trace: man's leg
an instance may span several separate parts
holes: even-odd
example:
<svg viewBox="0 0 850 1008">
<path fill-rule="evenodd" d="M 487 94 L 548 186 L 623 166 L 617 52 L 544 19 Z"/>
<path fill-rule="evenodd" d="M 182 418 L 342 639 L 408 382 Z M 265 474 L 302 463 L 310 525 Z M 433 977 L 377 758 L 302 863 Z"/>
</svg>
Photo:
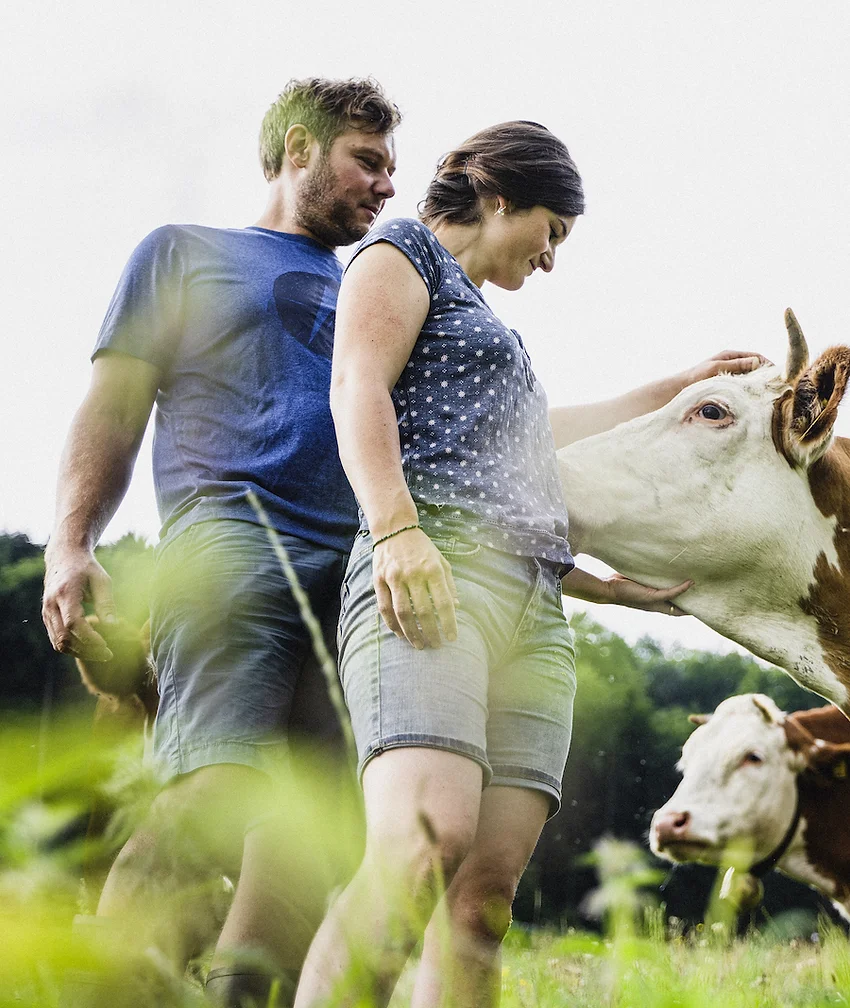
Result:
<svg viewBox="0 0 850 1008">
<path fill-rule="evenodd" d="M 224 764 L 203 768 L 177 778 L 157 796 L 145 820 L 124 845 L 108 874 L 98 907 L 98 915 L 120 921 L 123 930 L 130 927 L 141 943 L 154 945 L 179 971 L 214 935 L 221 919 L 215 916 L 215 907 L 221 908 L 222 875 L 239 876 L 245 829 L 252 818 L 268 805 L 271 781 L 265 774 L 246 766 Z"/>
<path fill-rule="evenodd" d="M 177 968 L 217 926 L 207 906 L 205 884 L 223 872 L 235 880 L 241 872 L 246 884 L 237 890 L 236 919 L 227 934 L 250 934 L 266 965 L 289 940 L 289 929 L 264 929 L 268 919 L 260 906 L 254 911 L 249 907 L 265 876 L 285 887 L 286 864 L 266 859 L 244 840 L 246 827 L 268 816 L 273 804 L 270 772 L 281 766 L 286 727 L 311 643 L 285 576 L 262 528 L 245 522 L 215 521 L 193 526 L 159 553 L 152 602 L 153 649 L 158 671 L 161 699 L 155 735 L 156 754 L 177 778 L 156 800 L 154 813 L 125 846 L 107 883 L 100 911 L 119 923 L 126 907 L 144 907 L 154 911 L 142 932 Z M 334 626 L 344 557 L 335 551 L 320 550 L 292 537 L 282 537 L 316 614 Z M 206 856 L 195 857 L 209 833 L 213 833 L 214 873 Z M 297 937 L 297 955 L 303 953 L 303 938 Z"/>
<path fill-rule="evenodd" d="M 280 812 L 258 822 L 246 834 L 242 873 L 210 967 L 206 991 L 211 998 L 224 1005 L 239 1005 L 239 996 L 251 996 L 264 1006 L 273 980 L 278 980 L 278 1005 L 291 1005 L 304 957 L 327 908 L 330 892 L 350 879 L 362 855 L 362 815 L 359 789 L 348 761 L 341 758 L 331 760 L 325 751 L 322 758 L 296 762 L 300 772 L 288 772 L 277 793 Z"/>
<path fill-rule="evenodd" d="M 420 937 L 440 895 L 443 881 L 450 881 L 474 840 L 481 792 L 482 768 L 475 760 L 436 748 L 392 748 L 371 760 L 363 774 L 367 829 L 366 854 L 356 876 L 337 900 L 319 930 L 305 962 L 296 1000 L 296 1008 L 313 1008 L 334 995 L 336 1005 L 353 1005 L 367 1000 L 377 1007 L 386 1005 L 413 946 Z"/>
<path fill-rule="evenodd" d="M 259 808 L 268 808 L 269 776 L 249 767 L 225 764 L 203 768 L 177 778 L 155 798 L 147 815 L 123 847 L 107 875 L 96 918 L 80 918 L 76 928 L 87 941 L 100 968 L 68 976 L 60 1003 L 68 1008 L 132 1008 L 144 1003 L 171 1004 L 171 993 L 178 1002 L 186 962 L 214 940 L 228 901 L 223 889 L 223 873 L 236 877 L 240 866 L 245 828 Z"/>
<path fill-rule="evenodd" d="M 347 751 L 343 732 L 321 665 L 314 654 L 308 655 L 296 680 L 287 726 L 289 758 L 276 787 L 274 812 L 253 823 L 246 836 L 242 873 L 212 961 L 206 987 L 209 996 L 223 1006 L 238 1006 L 248 996 L 264 1006 L 273 980 L 278 982 L 278 1005 L 291 1004 L 305 954 L 328 907 L 331 891 L 349 882 L 363 854 L 363 822 L 362 799 L 351 753 Z M 339 595 L 345 557 L 331 551 L 312 551 L 325 572 L 316 578 L 312 564 L 307 569 L 290 541 L 283 537 L 302 584 L 307 589 L 329 653 L 335 658 Z"/>
<path fill-rule="evenodd" d="M 511 907 L 519 881 L 537 842 L 550 807 L 550 797 L 543 792 L 513 787 L 490 787 L 483 792 L 478 829 L 473 847 L 452 881 L 445 898 L 446 914 L 436 913 L 427 930 L 422 956 L 417 972 L 411 1008 L 494 1008 L 499 1002 L 501 979 L 500 947 L 511 921 Z"/>
</svg>

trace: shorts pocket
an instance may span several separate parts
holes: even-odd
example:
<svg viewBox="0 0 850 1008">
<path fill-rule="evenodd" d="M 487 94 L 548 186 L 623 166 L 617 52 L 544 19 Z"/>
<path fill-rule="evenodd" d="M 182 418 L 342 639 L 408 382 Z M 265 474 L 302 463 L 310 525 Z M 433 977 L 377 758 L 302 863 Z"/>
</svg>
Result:
<svg viewBox="0 0 850 1008">
<path fill-rule="evenodd" d="M 432 542 L 445 556 L 462 557 L 472 557 L 477 555 L 482 549 L 481 544 L 471 542 L 455 537 L 446 537 L 430 536 Z"/>
</svg>

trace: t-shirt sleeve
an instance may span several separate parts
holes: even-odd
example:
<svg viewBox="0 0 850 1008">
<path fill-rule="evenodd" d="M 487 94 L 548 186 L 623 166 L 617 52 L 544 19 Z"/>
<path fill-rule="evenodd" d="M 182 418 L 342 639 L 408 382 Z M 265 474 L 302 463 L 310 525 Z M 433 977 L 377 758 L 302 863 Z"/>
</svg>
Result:
<svg viewBox="0 0 850 1008">
<path fill-rule="evenodd" d="M 355 251 L 351 261 L 366 248 L 379 242 L 388 242 L 404 253 L 422 278 L 432 299 L 435 295 L 442 279 L 443 250 L 433 233 L 423 224 L 413 219 L 400 218 L 383 223 L 372 229 L 360 243 Z"/>
<path fill-rule="evenodd" d="M 185 258 L 179 228 L 167 225 L 152 232 L 135 249 L 125 267 L 110 303 L 92 355 L 92 361 L 104 350 L 118 351 L 149 362 L 163 372 L 167 371 L 179 341 L 182 324 L 185 293 Z"/>
</svg>

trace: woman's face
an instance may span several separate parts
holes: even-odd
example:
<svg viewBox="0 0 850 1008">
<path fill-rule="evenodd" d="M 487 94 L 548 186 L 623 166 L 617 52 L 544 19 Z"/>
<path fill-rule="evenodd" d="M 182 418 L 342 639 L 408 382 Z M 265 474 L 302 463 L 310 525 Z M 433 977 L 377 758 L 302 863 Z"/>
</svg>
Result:
<svg viewBox="0 0 850 1008">
<path fill-rule="evenodd" d="M 576 217 L 561 217 L 541 205 L 528 210 L 513 210 L 506 208 L 503 214 L 495 213 L 484 217 L 488 224 L 488 244 L 492 253 L 487 278 L 490 282 L 504 289 L 513 290 L 519 289 L 530 275 L 538 268 L 548 273 L 554 268 L 556 249 L 568 236 L 575 222 Z"/>
</svg>

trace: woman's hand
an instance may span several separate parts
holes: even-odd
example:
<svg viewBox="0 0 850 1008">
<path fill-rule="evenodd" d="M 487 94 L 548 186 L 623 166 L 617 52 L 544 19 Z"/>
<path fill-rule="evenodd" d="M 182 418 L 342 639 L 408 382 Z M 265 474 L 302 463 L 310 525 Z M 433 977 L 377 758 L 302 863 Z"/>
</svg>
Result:
<svg viewBox="0 0 850 1008">
<path fill-rule="evenodd" d="M 682 373 L 678 376 L 683 388 L 697 382 L 723 373 L 740 374 L 747 373 L 772 362 L 761 354 L 749 351 L 736 351 L 731 350 L 720 352 Z"/>
<path fill-rule="evenodd" d="M 676 616 L 687 614 L 671 601 L 693 586 L 693 581 L 689 580 L 665 589 L 655 589 L 615 573 L 604 580 L 579 568 L 575 568 L 562 579 L 562 592 L 566 595 L 590 602 L 603 604 L 610 603 Z"/>
<path fill-rule="evenodd" d="M 397 534 L 376 545 L 373 552 L 373 578 L 379 611 L 389 629 L 399 637 L 405 638 L 417 649 L 441 646 L 440 627 L 446 640 L 454 641 L 458 635 L 455 610 L 457 595 L 450 565 L 423 530 L 415 528 Z"/>
<path fill-rule="evenodd" d="M 615 574 L 604 580 L 610 593 L 610 602 L 634 608 L 676 616 L 688 615 L 671 601 L 692 587 L 694 582 L 690 580 L 666 589 L 655 589 L 636 582 L 619 574 Z"/>
</svg>

